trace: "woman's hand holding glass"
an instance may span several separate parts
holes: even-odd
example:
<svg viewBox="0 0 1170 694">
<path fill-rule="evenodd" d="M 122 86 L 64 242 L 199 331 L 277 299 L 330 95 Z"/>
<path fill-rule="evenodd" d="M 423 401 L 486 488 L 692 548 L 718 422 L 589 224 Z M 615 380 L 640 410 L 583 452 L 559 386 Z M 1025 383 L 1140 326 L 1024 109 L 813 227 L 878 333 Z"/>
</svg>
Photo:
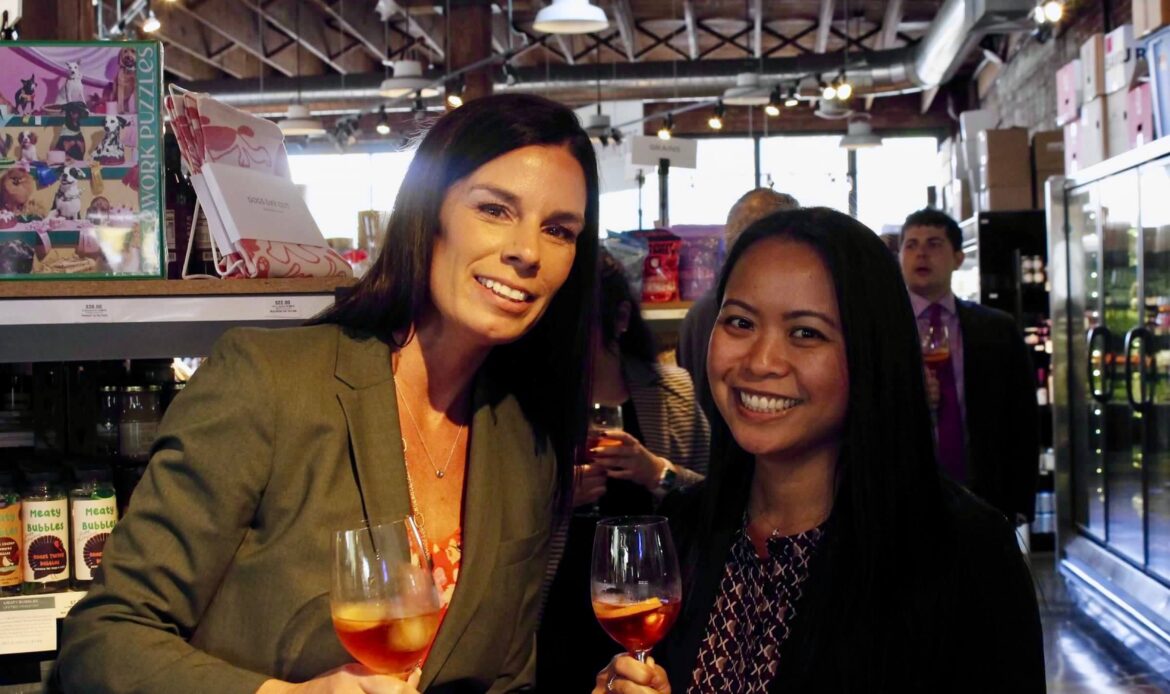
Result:
<svg viewBox="0 0 1170 694">
<path fill-rule="evenodd" d="M 653 658 L 648 658 L 644 663 L 626 654 L 621 654 L 614 657 L 610 664 L 598 674 L 592 694 L 671 694 L 671 688 L 665 670 L 654 662 Z"/>
<path fill-rule="evenodd" d="M 413 519 L 407 516 L 402 520 L 340 531 L 336 533 L 333 572 L 333 583 L 330 599 L 334 628 L 341 643 L 354 658 L 372 671 L 406 680 L 418 668 L 438 628 L 441 612 L 441 606 L 425 544 Z"/>
<path fill-rule="evenodd" d="M 656 516 L 610 518 L 600 521 L 596 528 L 593 549 L 591 580 L 591 593 L 594 612 L 604 631 L 639 661 L 645 662 L 648 653 L 667 633 L 673 625 L 681 608 L 681 581 L 677 558 L 668 524 L 665 518 Z"/>
<path fill-rule="evenodd" d="M 280 682 L 273 680 L 267 682 L 258 690 L 256 694 L 419 694 L 418 687 L 422 672 L 417 669 L 404 681 L 395 676 L 378 674 L 361 664 L 349 664 L 335 669 L 306 682 L 295 684 Z"/>
<path fill-rule="evenodd" d="M 592 463 L 605 469 L 608 476 L 615 479 L 630 480 L 648 489 L 656 488 L 668 463 L 665 459 L 655 455 L 633 436 L 626 432 L 617 430 L 610 430 L 605 432 L 607 444 L 589 449 L 589 455 Z"/>
</svg>

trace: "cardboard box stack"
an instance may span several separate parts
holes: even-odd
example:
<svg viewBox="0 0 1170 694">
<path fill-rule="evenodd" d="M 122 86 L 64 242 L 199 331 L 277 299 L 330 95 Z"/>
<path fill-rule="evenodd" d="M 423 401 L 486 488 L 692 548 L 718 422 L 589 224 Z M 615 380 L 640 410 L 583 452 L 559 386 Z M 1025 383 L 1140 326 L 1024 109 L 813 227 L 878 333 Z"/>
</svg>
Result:
<svg viewBox="0 0 1170 694">
<path fill-rule="evenodd" d="M 1032 139 L 1033 202 L 1035 208 L 1042 209 L 1045 205 L 1045 183 L 1051 176 L 1060 176 L 1064 174 L 1065 166 L 1064 135 L 1059 129 L 1052 131 L 1039 131 L 1033 134 Z"/>
<path fill-rule="evenodd" d="M 953 137 L 942 141 L 939 146 L 936 175 L 938 194 L 937 207 L 959 221 L 972 217 L 974 212 L 967 182 L 968 171 L 966 166 L 964 149 L 960 141 Z"/>
<path fill-rule="evenodd" d="M 1135 36 L 1142 37 L 1170 23 L 1170 0 L 1131 0 L 1134 31 Z"/>
<path fill-rule="evenodd" d="M 996 130 L 984 130 L 978 133 L 980 199 L 979 212 L 1029 209 L 1033 207 L 1032 169 L 1027 130 L 1021 127 Z"/>
<path fill-rule="evenodd" d="M 1076 144 L 1076 152 L 1073 158 L 1075 165 L 1073 172 L 1103 161 L 1107 156 L 1107 140 L 1106 121 L 1108 113 L 1105 101 L 1105 36 L 1099 33 L 1091 36 L 1081 47 L 1080 56 L 1082 80 L 1082 103 L 1076 142 L 1070 142 L 1066 138 L 1066 147 L 1070 144 Z"/>
</svg>

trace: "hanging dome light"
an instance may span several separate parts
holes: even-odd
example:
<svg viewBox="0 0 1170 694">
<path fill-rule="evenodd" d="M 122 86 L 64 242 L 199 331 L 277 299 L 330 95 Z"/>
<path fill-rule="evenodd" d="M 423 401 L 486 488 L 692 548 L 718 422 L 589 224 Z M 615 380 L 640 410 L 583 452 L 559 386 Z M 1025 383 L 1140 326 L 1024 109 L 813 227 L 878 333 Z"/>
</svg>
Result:
<svg viewBox="0 0 1170 694">
<path fill-rule="evenodd" d="M 850 99 L 853 93 L 853 88 L 842 73 L 842 75 L 836 87 L 836 98 L 841 101 L 846 101 Z"/>
<path fill-rule="evenodd" d="M 789 90 L 788 94 L 784 103 L 785 107 L 791 108 L 799 105 L 799 100 L 797 97 L 797 88 L 794 84 Z"/>
<path fill-rule="evenodd" d="M 286 137 L 295 137 L 300 136 L 317 137 L 325 134 L 325 129 L 320 120 L 312 117 L 308 107 L 301 104 L 293 104 L 288 107 L 287 117 L 278 123 L 278 127 Z"/>
<path fill-rule="evenodd" d="M 393 62 L 393 76 L 382 81 L 378 91 L 380 95 L 387 98 L 397 98 L 419 91 L 424 98 L 436 97 L 439 93 L 437 88 L 432 85 L 433 81 L 424 77 L 421 62 L 413 60 L 399 60 Z"/>
<path fill-rule="evenodd" d="M 552 4 L 539 10 L 532 27 L 537 31 L 554 34 L 580 34 L 596 32 L 606 29 L 609 25 L 606 15 L 602 9 L 593 5 L 587 0 L 553 0 Z"/>
<path fill-rule="evenodd" d="M 846 149 L 858 149 L 882 146 L 882 138 L 873 133 L 868 117 L 855 117 L 850 119 L 847 125 L 847 134 L 840 140 L 840 147 Z"/>
<path fill-rule="evenodd" d="M 822 99 L 831 101 L 835 99 L 837 95 L 837 91 L 835 86 L 831 84 L 826 84 L 823 80 L 819 80 L 819 86 L 821 90 Z"/>
<path fill-rule="evenodd" d="M 383 106 L 379 109 L 380 119 L 378 123 L 375 127 L 377 133 L 382 136 L 386 136 L 390 134 L 392 130 L 385 110 L 385 106 Z"/>
<path fill-rule="evenodd" d="M 151 8 L 148 12 L 148 14 L 142 25 L 142 31 L 148 34 L 153 34 L 160 30 L 161 24 Z"/>
</svg>

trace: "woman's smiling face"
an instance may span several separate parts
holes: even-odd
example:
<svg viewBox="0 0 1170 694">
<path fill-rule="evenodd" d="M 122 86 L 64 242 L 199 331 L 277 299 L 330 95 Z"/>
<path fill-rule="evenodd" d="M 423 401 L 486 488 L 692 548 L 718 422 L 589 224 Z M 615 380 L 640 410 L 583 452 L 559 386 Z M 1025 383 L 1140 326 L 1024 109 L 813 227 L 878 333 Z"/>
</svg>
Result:
<svg viewBox="0 0 1170 694">
<path fill-rule="evenodd" d="M 577 237 L 584 229 L 587 195 L 584 170 L 565 146 L 525 146 L 495 158 L 448 188 L 440 212 L 441 230 L 434 243 L 430 274 L 431 311 L 422 320 L 438 319 L 447 328 L 466 334 L 476 344 L 487 347 L 515 341 L 535 325 L 568 277 L 575 258 Z"/>
<path fill-rule="evenodd" d="M 738 444 L 754 456 L 773 459 L 808 458 L 824 454 L 836 456 L 848 406 L 849 382 L 844 338 L 834 286 L 828 270 L 818 254 L 809 246 L 783 238 L 767 238 L 757 242 L 742 255 L 729 275 L 721 309 L 710 339 L 707 369 L 714 400 Z"/>
</svg>

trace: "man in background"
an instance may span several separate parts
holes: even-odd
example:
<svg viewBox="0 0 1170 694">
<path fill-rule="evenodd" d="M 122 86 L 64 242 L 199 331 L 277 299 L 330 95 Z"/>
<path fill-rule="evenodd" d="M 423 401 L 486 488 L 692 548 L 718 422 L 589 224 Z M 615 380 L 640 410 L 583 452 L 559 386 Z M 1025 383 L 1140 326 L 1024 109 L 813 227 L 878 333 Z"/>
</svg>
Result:
<svg viewBox="0 0 1170 694">
<path fill-rule="evenodd" d="M 952 274 L 963 262 L 961 231 L 957 223 L 945 213 L 928 208 L 910 214 L 903 223 L 900 248 L 900 263 L 924 345 L 924 356 L 931 351 L 938 360 L 928 360 L 927 378 L 935 419 L 938 456 L 943 472 L 997 508 L 1018 525 L 1032 519 L 1038 474 L 1039 426 L 1035 375 L 1026 346 L 1012 317 L 1004 312 L 956 298 L 951 289 Z"/>
<path fill-rule="evenodd" d="M 716 288 L 712 287 L 690 307 L 680 327 L 677 363 L 691 375 L 698 401 L 709 422 L 715 422 L 718 416 L 708 385 L 706 370 L 708 343 L 719 309 L 716 303 Z M 774 212 L 798 208 L 799 204 L 792 196 L 761 187 L 751 190 L 739 198 L 730 210 L 724 229 L 724 248 L 729 251 L 740 234 L 754 222 Z"/>
</svg>

